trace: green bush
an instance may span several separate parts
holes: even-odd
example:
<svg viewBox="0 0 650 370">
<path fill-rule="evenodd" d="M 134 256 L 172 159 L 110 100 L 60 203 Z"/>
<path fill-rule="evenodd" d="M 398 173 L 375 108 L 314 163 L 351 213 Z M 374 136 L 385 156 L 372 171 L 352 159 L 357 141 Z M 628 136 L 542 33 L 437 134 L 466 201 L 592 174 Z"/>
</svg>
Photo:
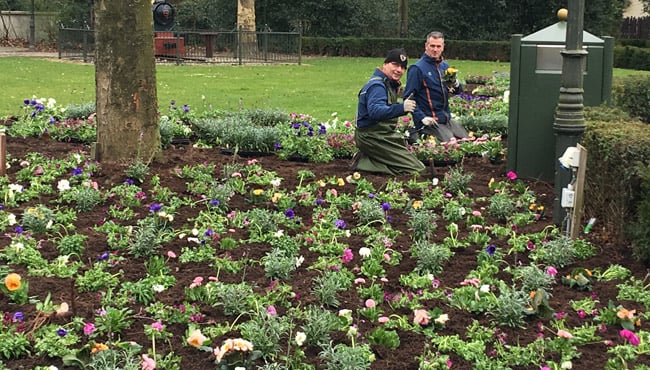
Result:
<svg viewBox="0 0 650 370">
<path fill-rule="evenodd" d="M 65 118 L 70 118 L 81 119 L 88 118 L 92 114 L 96 112 L 96 106 L 94 102 L 85 102 L 87 103 L 70 104 L 65 108 L 64 115 Z"/>
<path fill-rule="evenodd" d="M 641 186 L 641 192 L 639 195 L 639 200 L 637 211 L 637 220 L 629 228 L 628 233 L 632 241 L 633 251 L 633 256 L 641 261 L 646 265 L 650 267 L 650 165 L 641 165 L 638 167 L 639 175 L 642 181 Z"/>
<path fill-rule="evenodd" d="M 639 192 L 638 176 L 635 164 L 650 162 L 650 131 L 647 124 L 637 122 L 615 121 L 608 122 L 598 121 L 587 121 L 581 144 L 588 150 L 584 195 L 585 205 L 585 214 L 598 219 L 600 224 L 608 232 L 612 239 L 620 241 L 624 237 L 622 220 L 633 220 L 633 215 Z"/>
<path fill-rule="evenodd" d="M 634 117 L 638 117 L 642 121 L 646 123 L 650 123 L 650 76 L 643 77 L 639 77 L 623 79 L 620 85 L 613 89 L 613 96 L 615 105 L 620 107 Z M 650 59 L 650 54 L 646 57 Z"/>
</svg>

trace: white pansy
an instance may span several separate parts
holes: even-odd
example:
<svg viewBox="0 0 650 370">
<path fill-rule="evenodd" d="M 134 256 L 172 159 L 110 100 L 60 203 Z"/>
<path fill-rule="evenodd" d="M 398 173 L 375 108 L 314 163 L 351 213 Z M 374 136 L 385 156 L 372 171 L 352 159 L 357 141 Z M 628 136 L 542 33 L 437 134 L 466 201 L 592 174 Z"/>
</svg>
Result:
<svg viewBox="0 0 650 370">
<path fill-rule="evenodd" d="M 12 245 L 10 246 L 17 251 L 20 251 L 24 249 L 24 247 L 23 243 L 19 242 L 18 242 L 10 244 Z"/>
<path fill-rule="evenodd" d="M 439 179 L 437 178 L 433 178 L 432 180 L 432 184 L 433 186 L 437 186 L 439 183 Z"/>
<path fill-rule="evenodd" d="M 283 236 L 284 234 L 284 230 L 280 229 L 281 230 L 276 231 L 274 235 L 277 238 L 279 238 Z"/>
<path fill-rule="evenodd" d="M 53 225 L 53 220 L 49 220 L 47 224 L 46 225 L 46 229 L 51 229 Z"/>
<path fill-rule="evenodd" d="M 57 189 L 62 192 L 65 191 L 69 190 L 71 189 L 70 182 L 67 180 L 63 179 L 58 182 Z"/>
<path fill-rule="evenodd" d="M 371 250 L 367 247 L 361 247 L 359 251 L 359 255 L 362 257 L 369 257 L 371 254 Z"/>
<path fill-rule="evenodd" d="M 10 225 L 11 226 L 16 224 L 17 223 L 15 214 L 9 214 L 7 217 L 8 225 Z"/>
<path fill-rule="evenodd" d="M 302 255 L 298 257 L 296 257 L 296 267 L 300 267 L 304 261 L 305 260 L 303 256 Z"/>
<path fill-rule="evenodd" d="M 163 285 L 159 284 L 155 284 L 151 286 L 154 291 L 155 292 L 159 293 L 164 291 L 165 289 L 165 287 Z"/>
<path fill-rule="evenodd" d="M 434 321 L 435 323 L 442 324 L 444 325 L 449 319 L 449 318 L 448 314 L 441 314 L 441 315 L 437 317 Z"/>
<path fill-rule="evenodd" d="M 8 187 L 10 191 L 15 192 L 19 192 L 17 193 L 23 192 L 24 188 L 22 185 L 18 184 L 10 184 Z"/>
<path fill-rule="evenodd" d="M 488 293 L 490 290 L 490 286 L 489 284 L 485 284 L 480 287 L 480 291 L 484 293 Z"/>
<path fill-rule="evenodd" d="M 561 365 L 561 369 L 572 369 L 572 362 L 570 361 L 563 361 Z"/>
<path fill-rule="evenodd" d="M 305 333 L 300 331 L 298 331 L 295 336 L 295 339 L 296 343 L 298 346 L 302 346 L 307 338 Z"/>
<path fill-rule="evenodd" d="M 279 187 L 281 183 L 282 179 L 278 178 L 276 178 L 272 180 L 271 179 L 270 184 L 275 187 Z"/>
<path fill-rule="evenodd" d="M 195 228 L 191 230 L 192 235 L 197 236 L 199 234 L 199 230 Z"/>
</svg>

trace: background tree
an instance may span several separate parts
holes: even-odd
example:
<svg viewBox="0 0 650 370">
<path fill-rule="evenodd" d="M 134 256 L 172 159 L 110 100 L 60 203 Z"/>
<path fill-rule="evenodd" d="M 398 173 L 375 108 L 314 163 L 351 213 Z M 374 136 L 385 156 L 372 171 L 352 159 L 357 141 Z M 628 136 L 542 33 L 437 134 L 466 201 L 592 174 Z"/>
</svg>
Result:
<svg viewBox="0 0 650 370">
<path fill-rule="evenodd" d="M 96 0 L 95 5 L 95 70 L 96 88 L 97 142 L 95 148 L 95 156 L 96 160 L 112 162 L 140 160 L 148 162 L 161 153 L 160 135 L 157 118 L 157 91 L 156 87 L 152 8 L 149 0 Z"/>
</svg>

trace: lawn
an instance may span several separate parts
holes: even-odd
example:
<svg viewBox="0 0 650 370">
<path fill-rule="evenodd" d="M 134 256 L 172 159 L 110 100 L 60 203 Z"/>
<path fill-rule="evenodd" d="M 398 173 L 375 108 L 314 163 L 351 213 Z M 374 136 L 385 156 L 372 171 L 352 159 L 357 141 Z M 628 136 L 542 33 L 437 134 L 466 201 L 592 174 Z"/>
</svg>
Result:
<svg viewBox="0 0 650 370">
<path fill-rule="evenodd" d="M 240 108 L 264 108 L 279 109 L 289 112 L 308 113 L 321 120 L 327 120 L 333 112 L 337 112 L 339 117 L 350 120 L 354 118 L 357 103 L 356 96 L 358 91 L 371 75 L 374 68 L 381 65 L 382 58 L 340 58 L 304 57 L 302 65 L 242 66 L 218 65 L 157 65 L 157 72 L 159 105 L 162 111 L 172 99 L 179 104 L 189 104 L 192 109 L 209 108 L 227 110 L 236 110 Z M 15 114 L 21 109 L 24 99 L 34 96 L 38 98 L 55 98 L 59 104 L 94 102 L 94 65 L 24 57 L 0 57 L 0 84 L 3 88 L 3 98 L 0 102 L 0 116 Z M 461 79 L 468 74 L 479 75 L 490 75 L 494 72 L 509 72 L 509 63 L 492 62 L 462 61 L 450 60 L 451 65 L 459 69 L 459 75 Z M 630 75 L 649 75 L 649 71 L 614 70 L 615 78 Z"/>
</svg>

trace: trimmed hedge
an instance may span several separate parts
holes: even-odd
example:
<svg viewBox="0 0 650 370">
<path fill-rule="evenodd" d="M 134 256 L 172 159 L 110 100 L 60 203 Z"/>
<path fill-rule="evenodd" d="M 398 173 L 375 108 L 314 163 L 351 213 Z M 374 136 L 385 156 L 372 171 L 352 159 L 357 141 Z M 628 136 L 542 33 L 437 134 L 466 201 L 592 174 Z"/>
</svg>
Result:
<svg viewBox="0 0 650 370">
<path fill-rule="evenodd" d="M 370 57 L 383 57 L 386 51 L 396 47 L 403 47 L 411 57 L 420 56 L 423 52 L 424 39 L 384 38 L 342 38 L 302 37 L 302 54 L 307 55 L 333 56 Z M 449 59 L 496 61 L 509 62 L 511 45 L 510 41 L 476 41 L 446 40 L 445 56 Z M 614 67 L 641 70 L 650 70 L 650 48 L 645 48 L 633 46 L 614 46 Z"/>
</svg>

